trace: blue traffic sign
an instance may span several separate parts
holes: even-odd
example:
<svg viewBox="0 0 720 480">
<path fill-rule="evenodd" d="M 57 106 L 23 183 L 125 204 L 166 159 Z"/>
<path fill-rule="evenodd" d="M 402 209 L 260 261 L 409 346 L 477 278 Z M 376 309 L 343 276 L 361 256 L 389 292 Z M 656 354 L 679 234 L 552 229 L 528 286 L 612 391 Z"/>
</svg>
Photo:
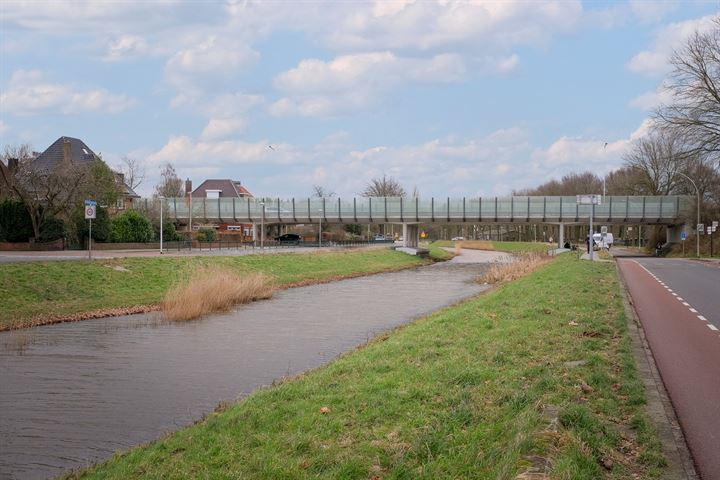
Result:
<svg viewBox="0 0 720 480">
<path fill-rule="evenodd" d="M 685 231 L 682 231 L 681 234 L 681 240 L 684 241 L 686 240 L 686 235 Z"/>
<path fill-rule="evenodd" d="M 98 203 L 94 200 L 85 200 L 84 203 L 85 205 L 92 206 L 96 206 L 97 204 Z"/>
</svg>

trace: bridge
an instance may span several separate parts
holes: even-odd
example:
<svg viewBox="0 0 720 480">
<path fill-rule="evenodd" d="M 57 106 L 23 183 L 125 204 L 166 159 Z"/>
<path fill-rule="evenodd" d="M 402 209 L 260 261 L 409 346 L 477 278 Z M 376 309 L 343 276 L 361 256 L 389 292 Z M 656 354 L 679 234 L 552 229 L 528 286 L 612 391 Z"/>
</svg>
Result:
<svg viewBox="0 0 720 480">
<path fill-rule="evenodd" d="M 591 205 L 577 205 L 575 196 L 514 196 L 510 197 L 416 198 L 386 197 L 284 199 L 276 198 L 165 198 L 164 209 L 170 218 L 181 224 L 197 221 L 226 223 L 247 223 L 256 225 L 299 224 L 321 222 L 325 224 L 402 224 L 404 237 L 408 246 L 417 246 L 420 224 L 444 223 L 449 224 L 467 223 L 476 224 L 553 224 L 558 226 L 587 224 L 592 211 Z M 606 225 L 623 224 L 662 225 L 673 227 L 683 224 L 692 211 L 694 199 L 688 196 L 605 196 L 601 205 L 596 205 L 593 220 Z M 679 240 L 679 229 L 669 228 L 669 241 Z M 560 242 L 563 242 L 563 228 L 560 228 Z"/>
</svg>

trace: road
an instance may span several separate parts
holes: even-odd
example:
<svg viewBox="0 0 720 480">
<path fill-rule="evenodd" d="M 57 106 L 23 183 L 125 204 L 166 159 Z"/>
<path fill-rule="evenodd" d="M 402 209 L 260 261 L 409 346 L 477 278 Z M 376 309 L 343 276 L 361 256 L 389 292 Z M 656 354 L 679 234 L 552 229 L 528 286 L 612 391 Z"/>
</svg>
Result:
<svg viewBox="0 0 720 480">
<path fill-rule="evenodd" d="M 699 474 L 703 480 L 720 480 L 720 265 L 688 260 L 645 257 L 623 258 L 616 254 L 620 269 L 641 322 L 660 373 L 678 418 Z"/>
</svg>

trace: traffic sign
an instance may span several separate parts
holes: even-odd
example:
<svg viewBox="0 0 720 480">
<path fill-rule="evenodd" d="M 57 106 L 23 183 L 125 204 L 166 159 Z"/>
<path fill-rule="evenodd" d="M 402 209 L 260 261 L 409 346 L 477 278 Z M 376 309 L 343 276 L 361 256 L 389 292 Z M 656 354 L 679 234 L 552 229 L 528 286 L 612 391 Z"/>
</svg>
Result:
<svg viewBox="0 0 720 480">
<path fill-rule="evenodd" d="M 681 240 L 684 241 L 686 240 L 686 235 L 685 231 L 682 231 L 681 234 Z"/>
<path fill-rule="evenodd" d="M 85 200 L 84 203 L 87 206 L 96 206 L 97 204 L 98 203 L 94 200 Z"/>
<path fill-rule="evenodd" d="M 94 205 L 86 205 L 85 208 L 85 219 L 95 219 L 96 217 L 96 206 Z"/>
<path fill-rule="evenodd" d="M 602 199 L 601 195 L 595 194 L 588 194 L 584 195 L 576 195 L 576 203 L 584 205 L 593 205 L 591 204 L 600 205 L 601 203 L 601 199 Z"/>
<path fill-rule="evenodd" d="M 713 229 L 715 229 L 719 226 L 719 222 L 717 221 L 713 221 L 712 224 Z"/>
<path fill-rule="evenodd" d="M 700 223 L 701 224 L 697 224 L 697 230 L 698 234 L 703 234 L 705 229 L 704 224 Z"/>
<path fill-rule="evenodd" d="M 606 226 L 601 226 L 601 234 L 605 234 L 607 233 L 608 227 Z"/>
</svg>

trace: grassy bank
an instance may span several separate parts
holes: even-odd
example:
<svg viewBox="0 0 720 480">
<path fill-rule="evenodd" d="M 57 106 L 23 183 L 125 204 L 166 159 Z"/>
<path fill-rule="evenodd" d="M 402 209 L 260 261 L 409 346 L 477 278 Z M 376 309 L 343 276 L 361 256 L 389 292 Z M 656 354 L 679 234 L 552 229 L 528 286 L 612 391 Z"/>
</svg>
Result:
<svg viewBox="0 0 720 480">
<path fill-rule="evenodd" d="M 204 266 L 221 266 L 239 272 L 260 272 L 266 274 L 279 286 L 321 282 L 337 278 L 399 269 L 424 264 L 419 258 L 388 250 L 366 250 L 328 253 L 254 255 L 241 256 L 169 257 L 109 259 L 89 261 L 66 261 L 5 264 L 0 268 L 0 290 L 4 299 L 0 304 L 0 330 L 44 323 L 53 318 L 104 309 L 119 309 L 141 305 L 151 305 L 159 303 L 170 286 L 192 269 Z"/>
<path fill-rule="evenodd" d="M 430 248 L 443 248 L 441 247 L 451 248 L 459 244 L 464 248 L 499 251 L 513 253 L 521 253 L 539 251 L 546 251 L 549 249 L 548 244 L 544 243 L 526 242 L 511 242 L 489 241 L 474 241 L 470 240 L 460 241 L 438 240 L 430 243 Z"/>
<path fill-rule="evenodd" d="M 260 390 L 243 401 L 210 415 L 206 420 L 153 443 L 118 456 L 108 462 L 76 475 L 83 478 L 252 478 L 405 479 L 474 478 L 512 479 L 531 468 L 547 466 L 553 479 L 654 478 L 664 465 L 656 438 L 643 411 L 644 388 L 635 371 L 614 265 L 579 261 L 566 254 L 532 274 L 483 296 L 441 311 L 380 338 L 322 368 L 269 389 Z"/>
</svg>

